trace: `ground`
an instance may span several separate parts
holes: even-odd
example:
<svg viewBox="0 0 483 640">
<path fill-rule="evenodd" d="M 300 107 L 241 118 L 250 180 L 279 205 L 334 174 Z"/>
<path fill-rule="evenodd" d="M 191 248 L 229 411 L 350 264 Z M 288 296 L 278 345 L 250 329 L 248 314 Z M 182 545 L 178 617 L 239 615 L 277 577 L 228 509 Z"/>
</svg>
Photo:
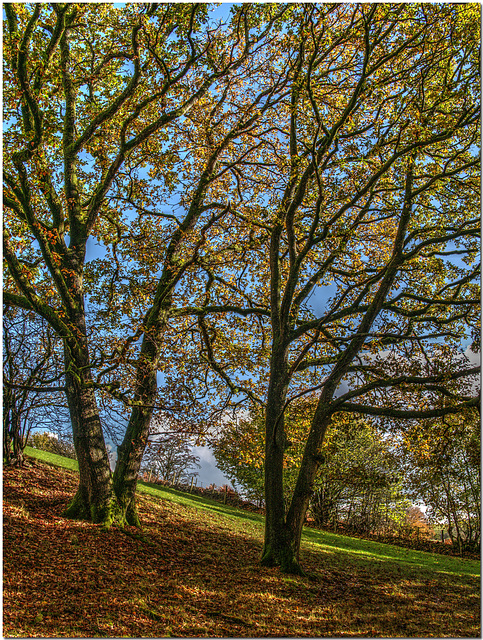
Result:
<svg viewBox="0 0 483 640">
<path fill-rule="evenodd" d="M 302 562 L 309 577 L 290 577 L 258 565 L 263 539 L 262 517 L 200 499 L 187 499 L 147 486 L 139 497 L 139 511 L 143 526 L 142 534 L 134 528 L 104 530 L 99 526 L 62 518 L 62 511 L 77 487 L 76 473 L 37 462 L 23 469 L 4 469 L 4 571 L 3 632 L 5 637 L 297 637 L 480 637 L 479 563 L 475 561 L 444 557 L 311 530 L 305 533 Z"/>
</svg>

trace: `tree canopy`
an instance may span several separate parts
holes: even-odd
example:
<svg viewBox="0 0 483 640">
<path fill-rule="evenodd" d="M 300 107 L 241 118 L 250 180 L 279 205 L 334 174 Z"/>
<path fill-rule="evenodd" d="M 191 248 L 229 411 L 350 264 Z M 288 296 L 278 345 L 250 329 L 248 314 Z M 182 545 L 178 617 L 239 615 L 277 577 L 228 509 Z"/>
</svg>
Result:
<svg viewBox="0 0 483 640">
<path fill-rule="evenodd" d="M 80 489 L 69 510 L 72 515 L 90 514 L 96 520 L 110 520 L 119 506 L 130 522 L 137 522 L 133 493 L 156 399 L 156 377 L 163 348 L 162 336 L 169 319 L 175 287 L 194 262 L 211 226 L 230 211 L 229 203 L 218 201 L 225 174 L 220 160 L 249 155 L 258 124 L 266 112 L 272 112 L 285 83 L 288 66 L 274 78 L 269 71 L 276 52 L 274 27 L 286 7 L 235 6 L 223 24 L 209 18 L 208 5 L 130 4 L 121 9 L 112 5 L 64 4 L 10 5 L 6 9 L 6 40 L 4 164 L 5 205 L 4 258 L 8 269 L 4 296 L 8 303 L 41 314 L 63 340 L 66 365 L 65 384 L 80 470 Z M 132 410 L 113 479 L 110 472 L 95 390 L 104 390 L 127 401 Z M 88 241 L 100 242 L 106 257 L 87 267 Z M 173 177 L 179 173 L 178 202 L 172 204 Z M 254 72 L 260 78 L 253 90 L 247 81 Z M 175 123 L 184 128 L 181 137 Z M 165 211 L 168 202 L 175 212 Z"/>
<path fill-rule="evenodd" d="M 478 349 L 479 263 L 479 12 L 473 4 L 235 4 L 217 21 L 209 4 L 128 4 L 124 6 L 82 4 L 5 4 L 4 233 L 5 301 L 43 317 L 63 341 L 66 391 L 80 471 L 80 487 L 67 512 L 99 521 L 136 522 L 135 488 L 153 411 L 178 407 L 169 390 L 175 388 L 202 407 L 210 394 L 225 407 L 248 399 L 265 410 L 264 488 L 267 511 L 264 563 L 297 572 L 301 529 L 320 463 L 324 436 L 335 415 L 344 412 L 405 419 L 438 418 L 479 405 L 472 382 L 479 369 L 455 354 L 470 343 Z M 284 412 L 298 397 L 318 392 L 296 482 L 290 495 L 284 491 L 284 457 L 290 445 L 284 426 Z M 110 472 L 99 409 L 100 397 L 107 395 L 127 406 L 128 422 L 113 477 Z M 164 375 L 165 395 L 158 393 L 159 372 Z M 97 241 L 101 254 L 91 261 L 90 252 Z"/>
<path fill-rule="evenodd" d="M 244 383 L 251 396 L 261 387 L 258 397 L 266 406 L 265 492 L 267 507 L 267 540 L 263 561 L 297 569 L 296 558 L 302 523 L 318 468 L 322 441 L 335 412 L 346 411 L 411 419 L 441 416 L 479 403 L 474 392 L 452 394 L 448 381 L 471 377 L 480 369 L 458 359 L 447 360 L 444 374 L 439 365 L 435 340 L 451 347 L 476 337 L 474 328 L 478 323 L 479 180 L 478 135 L 479 108 L 477 27 L 470 7 L 434 5 L 306 5 L 298 15 L 303 38 L 296 40 L 296 66 L 279 127 L 272 139 L 272 162 L 242 171 L 239 207 L 244 213 L 236 230 L 238 242 L 246 247 L 257 238 L 252 260 L 239 266 L 243 277 L 230 281 L 230 266 L 208 278 L 207 293 L 216 313 L 228 296 L 239 305 L 238 313 L 258 315 L 262 321 L 256 346 L 265 346 L 269 373 L 262 371 L 264 385 Z M 302 393 L 319 389 L 320 393 L 293 497 L 287 512 L 284 507 L 283 460 L 287 442 L 282 418 L 288 403 Z M 229 375 L 225 354 L 231 350 L 232 334 L 223 340 L 218 316 L 210 326 L 207 305 L 200 313 L 200 327 L 206 358 L 225 380 Z M 251 361 L 245 326 L 239 332 L 240 347 L 229 365 L 235 374 Z M 240 388 L 236 382 L 230 386 L 233 394 Z"/>
</svg>

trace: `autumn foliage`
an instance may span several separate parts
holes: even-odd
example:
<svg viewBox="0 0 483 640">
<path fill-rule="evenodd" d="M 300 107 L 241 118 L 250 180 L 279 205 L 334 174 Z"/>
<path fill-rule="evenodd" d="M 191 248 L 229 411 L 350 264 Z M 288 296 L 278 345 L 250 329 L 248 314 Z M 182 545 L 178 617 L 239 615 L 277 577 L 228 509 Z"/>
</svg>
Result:
<svg viewBox="0 0 483 640">
<path fill-rule="evenodd" d="M 64 354 L 61 388 L 66 397 L 80 473 L 79 486 L 66 511 L 70 516 L 110 524 L 139 525 L 135 490 L 153 416 L 161 411 L 177 417 L 185 412 L 202 430 L 233 408 L 258 406 L 264 416 L 263 457 L 266 534 L 262 564 L 301 574 L 299 551 L 302 528 L 322 460 L 321 449 L 335 416 L 343 413 L 409 420 L 444 418 L 478 406 L 474 380 L 480 369 L 461 355 L 467 347 L 478 351 L 479 295 L 479 8 L 473 4 L 245 4 L 216 7 L 206 4 L 5 3 L 4 30 L 4 302 L 42 318 L 55 334 Z M 286 460 L 291 454 L 285 419 L 292 402 L 315 393 L 296 479 L 288 481 Z M 101 406 L 121 414 L 124 428 L 113 473 L 110 468 Z"/>
</svg>

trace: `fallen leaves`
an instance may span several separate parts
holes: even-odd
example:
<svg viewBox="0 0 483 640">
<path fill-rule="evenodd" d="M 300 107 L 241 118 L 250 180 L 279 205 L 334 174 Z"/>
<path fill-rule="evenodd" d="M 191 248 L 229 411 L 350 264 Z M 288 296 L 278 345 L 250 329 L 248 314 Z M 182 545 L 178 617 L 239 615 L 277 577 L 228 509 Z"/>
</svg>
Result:
<svg viewBox="0 0 483 640">
<path fill-rule="evenodd" d="M 258 567 L 262 529 L 243 520 L 194 509 L 172 502 L 139 495 L 139 509 L 144 528 L 142 532 L 134 528 L 103 530 L 96 525 L 62 518 L 62 509 L 76 489 L 77 477 L 72 472 L 40 464 L 35 467 L 4 470 L 4 633 L 5 637 L 245 637 L 286 636 L 309 637 L 332 636 L 479 637 L 479 584 L 476 579 L 457 584 L 440 573 L 409 578 L 394 570 L 384 570 L 379 563 L 366 570 L 355 562 L 342 565 L 333 554 L 305 550 L 304 565 L 311 577 L 305 578 L 284 576 L 276 569 Z"/>
</svg>

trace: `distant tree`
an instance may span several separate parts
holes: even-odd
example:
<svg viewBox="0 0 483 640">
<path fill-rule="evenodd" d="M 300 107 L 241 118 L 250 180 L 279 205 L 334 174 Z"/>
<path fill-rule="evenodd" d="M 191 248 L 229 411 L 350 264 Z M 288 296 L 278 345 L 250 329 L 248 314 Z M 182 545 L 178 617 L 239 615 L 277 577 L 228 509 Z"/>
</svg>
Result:
<svg viewBox="0 0 483 640">
<path fill-rule="evenodd" d="M 406 523 L 411 533 L 416 533 L 417 537 L 421 536 L 427 538 L 434 536 L 434 530 L 425 514 L 420 507 L 413 505 L 407 510 L 406 517 Z"/>
<path fill-rule="evenodd" d="M 426 513 L 431 523 L 444 526 L 454 544 L 461 548 L 473 551 L 479 548 L 481 537 L 481 443 L 479 413 L 473 410 L 460 415 L 432 421 L 428 424 L 414 423 L 402 436 L 402 455 L 406 468 L 407 486 L 414 499 L 418 499 L 428 506 Z"/>
<path fill-rule="evenodd" d="M 321 448 L 322 461 L 314 486 L 314 494 L 310 502 L 309 511 L 319 525 L 342 523 L 361 532 L 372 533 L 397 529 L 403 522 L 410 503 L 403 490 L 402 475 L 387 438 L 383 438 L 380 431 L 368 421 L 356 415 L 350 416 L 341 415 L 335 417 Z"/>
<path fill-rule="evenodd" d="M 321 464 L 314 485 L 314 490 L 309 507 L 309 513 L 319 525 L 324 526 L 340 522 L 363 531 L 372 531 L 385 528 L 395 528 L 403 521 L 409 502 L 402 490 L 402 481 L 396 460 L 391 452 L 390 445 L 370 422 L 355 415 L 340 413 L 334 417 L 321 450 Z M 247 497 L 261 501 L 264 493 L 264 411 L 255 407 L 245 419 L 236 418 L 226 423 L 214 443 L 214 453 L 218 466 Z M 310 416 L 317 399 L 304 397 L 291 404 L 287 409 L 285 420 L 287 437 L 291 444 L 284 456 L 284 486 L 288 492 L 293 491 L 302 460 L 305 440 L 310 427 Z"/>
<path fill-rule="evenodd" d="M 37 432 L 30 435 L 28 441 L 28 445 L 34 448 L 56 454 L 67 458 L 76 459 L 76 454 L 72 439 L 60 438 L 49 432 Z"/>
<path fill-rule="evenodd" d="M 263 470 L 264 460 L 264 429 L 263 416 L 255 408 L 247 416 L 245 411 L 242 418 L 235 412 L 232 419 L 225 421 L 218 436 L 213 439 L 213 451 L 218 467 L 230 480 L 235 488 L 247 498 L 261 504 L 264 494 L 264 474 Z"/>
<path fill-rule="evenodd" d="M 200 458 L 194 454 L 190 438 L 181 432 L 171 431 L 160 432 L 152 433 L 149 438 L 148 445 L 145 450 L 141 466 L 141 471 L 152 472 L 162 480 L 166 481 L 187 482 L 191 477 L 199 475 L 195 468 L 200 468 L 199 462 Z"/>
<path fill-rule="evenodd" d="M 4 311 L 3 320 L 3 456 L 7 464 L 22 464 L 23 452 L 32 428 L 56 424 L 66 418 L 66 400 L 63 388 L 63 364 L 60 360 L 59 342 L 46 322 L 39 318 L 31 317 L 24 310 L 6 307 Z"/>
</svg>

